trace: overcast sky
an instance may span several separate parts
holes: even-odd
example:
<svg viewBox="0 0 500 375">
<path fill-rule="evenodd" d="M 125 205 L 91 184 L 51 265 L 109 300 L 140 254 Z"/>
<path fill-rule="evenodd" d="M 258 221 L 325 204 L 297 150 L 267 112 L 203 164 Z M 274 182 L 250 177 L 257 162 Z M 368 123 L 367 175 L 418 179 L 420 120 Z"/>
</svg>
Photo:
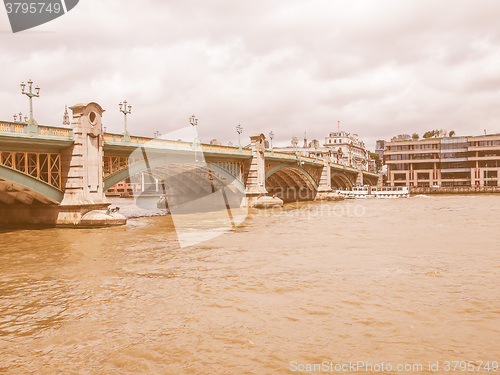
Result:
<svg viewBox="0 0 500 375">
<path fill-rule="evenodd" d="M 438 128 L 456 131 L 458 136 L 500 132 L 500 1 L 360 0 L 339 1 L 243 0 L 82 0 L 66 15 L 34 29 L 12 34 L 6 12 L 0 10 L 0 120 L 11 120 L 14 112 L 28 113 L 28 99 L 20 93 L 19 83 L 30 78 L 41 87 L 41 97 L 34 99 L 35 118 L 40 124 L 61 125 L 64 105 L 95 101 L 106 110 L 103 121 L 108 131 L 122 132 L 123 116 L 118 110 L 118 103 L 126 98 L 133 107 L 128 123 L 130 132 L 151 137 L 156 130 L 166 133 L 188 125 L 188 118 L 194 113 L 199 119 L 199 133 L 204 142 L 216 137 L 224 143 L 237 141 L 236 125 L 243 125 L 243 136 L 273 130 L 278 144 L 288 144 L 292 136 L 324 139 L 328 132 L 336 131 L 339 120 L 341 129 L 357 134 L 372 150 L 376 139 L 387 139 L 399 133 L 419 133 Z"/>
</svg>

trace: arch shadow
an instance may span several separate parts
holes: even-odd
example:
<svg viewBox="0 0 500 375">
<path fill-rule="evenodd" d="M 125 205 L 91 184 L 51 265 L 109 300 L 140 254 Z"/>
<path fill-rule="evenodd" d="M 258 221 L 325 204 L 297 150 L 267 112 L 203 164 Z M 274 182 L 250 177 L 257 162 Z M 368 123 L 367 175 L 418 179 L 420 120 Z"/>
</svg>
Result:
<svg viewBox="0 0 500 375">
<path fill-rule="evenodd" d="M 244 184 L 233 175 L 222 168 L 212 163 L 201 164 L 191 163 L 186 163 L 185 158 L 178 158 L 170 156 L 168 157 L 163 157 L 144 160 L 133 164 L 128 167 L 123 169 L 108 176 L 103 180 L 104 184 L 104 191 L 134 175 L 156 168 L 169 165 L 178 164 L 197 166 L 201 168 L 208 167 L 209 169 L 223 177 L 232 183 L 240 192 L 244 192 L 245 190 Z"/>
<path fill-rule="evenodd" d="M 19 187 L 25 190 L 19 192 L 29 195 L 34 199 L 46 204 L 61 204 L 64 195 L 63 191 L 45 182 L 25 173 L 3 165 L 0 165 L 0 179 L 11 183 L 15 184 L 15 188 Z"/>
</svg>

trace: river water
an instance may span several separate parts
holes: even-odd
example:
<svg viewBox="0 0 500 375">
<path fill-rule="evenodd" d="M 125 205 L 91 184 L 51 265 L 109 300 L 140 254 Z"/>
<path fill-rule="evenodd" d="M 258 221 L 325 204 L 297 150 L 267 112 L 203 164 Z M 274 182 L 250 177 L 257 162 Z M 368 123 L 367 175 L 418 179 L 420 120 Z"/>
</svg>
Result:
<svg viewBox="0 0 500 375">
<path fill-rule="evenodd" d="M 241 226 L 193 246 L 179 247 L 171 216 L 156 216 L 130 219 L 127 226 L 102 229 L 79 229 L 5 230 L 0 233 L 0 374 L 280 374 L 303 373 L 315 364 L 329 365 L 328 373 L 427 373 L 430 361 L 437 373 L 446 373 L 446 361 L 490 361 L 490 372 L 474 362 L 475 370 L 453 372 L 494 374 L 494 361 L 500 362 L 500 195 L 412 197 L 408 199 L 289 204 L 284 210 L 252 211 Z M 366 365 L 340 372 L 338 366 L 360 361 Z M 422 364 L 413 371 L 394 371 L 396 365 Z M 130 201 L 115 201 L 127 214 L 134 213 Z M 380 364 L 394 366 L 390 372 Z"/>
</svg>

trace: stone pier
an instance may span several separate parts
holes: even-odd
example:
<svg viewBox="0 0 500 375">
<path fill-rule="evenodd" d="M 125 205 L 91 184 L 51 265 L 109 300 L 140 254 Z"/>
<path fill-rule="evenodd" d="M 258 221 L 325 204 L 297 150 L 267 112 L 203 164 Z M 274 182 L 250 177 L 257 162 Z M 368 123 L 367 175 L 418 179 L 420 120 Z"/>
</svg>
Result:
<svg viewBox="0 0 500 375">
<path fill-rule="evenodd" d="M 268 193 L 265 187 L 265 138 L 264 134 L 255 134 L 250 136 L 252 153 L 252 158 L 250 164 L 246 182 L 245 190 L 246 200 L 245 205 L 252 207 L 256 205 L 260 197 L 265 197 Z"/>
<path fill-rule="evenodd" d="M 2 208 L 0 223 L 14 225 L 25 224 L 72 227 L 121 225 L 126 223 L 126 218 L 122 215 L 107 209 L 111 204 L 104 195 L 102 162 L 103 156 L 103 135 L 101 118 L 104 110 L 96 103 L 73 105 L 73 118 L 71 124 L 73 131 L 73 144 L 61 151 L 61 182 L 62 200 L 60 204 L 41 204 L 30 200 L 29 204 L 23 204 L 15 203 Z M 46 184 L 41 182 L 34 182 L 40 184 Z"/>
<path fill-rule="evenodd" d="M 324 161 L 324 165 L 322 169 L 318 188 L 316 196 L 316 200 L 326 200 L 330 198 L 332 193 L 331 173 L 330 162 L 330 158 L 325 156 Z"/>
<path fill-rule="evenodd" d="M 99 104 L 93 102 L 86 104 L 78 104 L 72 107 L 73 117 L 71 124 L 74 136 L 74 144 L 64 152 L 62 159 L 62 186 L 64 193 L 64 197 L 59 207 L 56 225 L 61 226 L 113 225 L 126 224 L 125 217 L 115 212 L 111 213 L 107 210 L 111 203 L 105 197 L 103 187 L 103 142 L 102 115 L 104 111 Z"/>
</svg>

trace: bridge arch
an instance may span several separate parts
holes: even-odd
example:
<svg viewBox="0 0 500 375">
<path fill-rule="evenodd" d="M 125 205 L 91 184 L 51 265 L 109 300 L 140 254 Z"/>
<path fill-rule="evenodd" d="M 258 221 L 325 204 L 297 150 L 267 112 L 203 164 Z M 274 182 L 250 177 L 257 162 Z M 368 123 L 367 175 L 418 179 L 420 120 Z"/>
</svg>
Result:
<svg viewBox="0 0 500 375">
<path fill-rule="evenodd" d="M 170 165 L 183 165 L 193 167 L 204 168 L 208 167 L 209 169 L 233 184 L 240 192 L 244 192 L 245 190 L 244 184 L 229 172 L 213 163 L 200 164 L 194 163 L 186 163 L 185 159 L 179 159 L 170 157 L 162 157 L 139 161 L 104 178 L 104 191 L 105 191 L 120 182 L 136 174 L 157 168 Z M 192 185 L 187 188 L 193 188 Z"/>
<path fill-rule="evenodd" d="M 31 204 L 35 200 L 45 204 L 58 204 L 62 201 L 64 193 L 60 190 L 49 184 L 28 174 L 0 164 L 0 202 L 11 204 L 17 201 L 27 204 Z"/>
<path fill-rule="evenodd" d="M 365 178 L 363 180 L 363 185 L 374 186 L 373 182 L 369 179 Z"/>
<path fill-rule="evenodd" d="M 313 199 L 318 188 L 318 183 L 308 171 L 298 166 L 285 163 L 281 163 L 267 170 L 265 175 L 266 183 L 266 188 L 269 193 L 277 196 L 285 201 Z"/>
<path fill-rule="evenodd" d="M 353 185 L 352 181 L 346 176 L 344 174 L 336 173 L 332 173 L 331 179 L 332 181 L 332 188 L 335 189 L 352 189 Z"/>
</svg>

